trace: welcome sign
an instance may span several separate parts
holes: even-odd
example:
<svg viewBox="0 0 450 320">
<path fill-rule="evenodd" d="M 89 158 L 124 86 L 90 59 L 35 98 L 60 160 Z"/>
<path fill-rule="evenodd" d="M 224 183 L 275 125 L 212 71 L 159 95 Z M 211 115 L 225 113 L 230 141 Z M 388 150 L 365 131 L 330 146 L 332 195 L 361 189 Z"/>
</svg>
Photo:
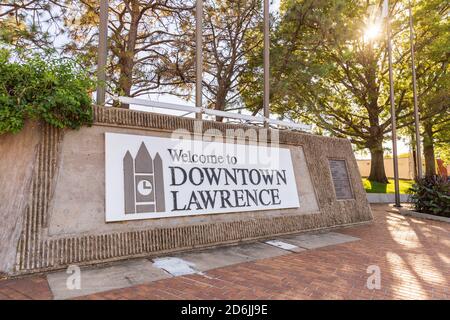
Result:
<svg viewBox="0 0 450 320">
<path fill-rule="evenodd" d="M 290 208 L 299 207 L 299 200 L 291 156 L 289 149 L 248 144 L 228 143 L 177 138 L 164 138 L 124 134 L 105 133 L 106 222 L 182 216 Z"/>
</svg>

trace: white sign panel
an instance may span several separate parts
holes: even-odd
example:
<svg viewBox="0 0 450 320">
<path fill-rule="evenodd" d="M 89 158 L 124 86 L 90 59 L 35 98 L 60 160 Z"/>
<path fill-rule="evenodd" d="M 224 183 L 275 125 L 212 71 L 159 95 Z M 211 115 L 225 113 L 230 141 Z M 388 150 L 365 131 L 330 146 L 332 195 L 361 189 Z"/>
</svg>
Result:
<svg viewBox="0 0 450 320">
<path fill-rule="evenodd" d="M 105 133 L 106 207 L 106 222 L 143 219 L 262 210 L 299 207 L 299 201 L 290 151 L 289 149 L 245 144 L 228 143 L 183 139 L 163 138 L 125 134 Z"/>
</svg>

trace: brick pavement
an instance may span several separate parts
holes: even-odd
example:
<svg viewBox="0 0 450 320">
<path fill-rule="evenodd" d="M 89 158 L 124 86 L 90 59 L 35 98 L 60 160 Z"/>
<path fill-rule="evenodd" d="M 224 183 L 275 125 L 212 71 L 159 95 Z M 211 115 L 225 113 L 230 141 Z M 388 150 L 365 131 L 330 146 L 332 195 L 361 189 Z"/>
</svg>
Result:
<svg viewBox="0 0 450 320">
<path fill-rule="evenodd" d="M 94 294 L 79 299 L 450 299 L 450 224 L 435 221 L 406 217 L 388 211 L 389 207 L 385 205 L 373 205 L 374 224 L 341 229 L 337 232 L 361 238 L 361 241 L 357 241 L 233 265 L 208 271 L 203 275 L 188 275 L 161 280 L 141 285 Z M 37 276 L 20 279 L 0 281 L 0 299 L 50 299 L 52 295 L 44 276 Z M 370 290 L 365 286 L 368 277 L 367 268 L 372 265 L 379 266 L 381 273 L 381 290 Z"/>
</svg>

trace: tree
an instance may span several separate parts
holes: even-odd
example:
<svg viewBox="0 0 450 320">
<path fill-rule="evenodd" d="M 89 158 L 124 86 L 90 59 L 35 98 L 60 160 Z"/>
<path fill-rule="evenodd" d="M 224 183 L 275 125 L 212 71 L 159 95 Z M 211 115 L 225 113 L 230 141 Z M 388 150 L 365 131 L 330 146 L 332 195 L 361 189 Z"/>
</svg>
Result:
<svg viewBox="0 0 450 320">
<path fill-rule="evenodd" d="M 113 0 L 109 4 L 109 51 L 107 70 L 107 90 L 109 94 L 133 97 L 156 93 L 169 93 L 189 99 L 192 94 L 195 81 L 195 40 L 194 15 L 195 1 L 171 0 L 154 0 L 150 1 L 136 0 L 117 1 Z M 260 27 L 261 13 L 261 0 L 220 1 L 209 0 L 204 3 L 204 26 L 203 30 L 204 44 L 204 91 L 207 107 L 222 110 L 239 107 L 240 97 L 239 79 L 247 66 L 245 57 L 256 47 L 260 45 L 262 39 L 249 39 L 254 31 Z M 61 54 L 77 58 L 94 75 L 96 70 L 98 42 L 99 8 L 97 0 L 65 0 L 46 6 L 45 1 L 29 0 L 19 4 L 17 2 L 9 4 L 11 8 L 16 8 L 23 21 L 34 15 L 41 16 L 45 15 L 46 10 L 50 13 L 59 12 L 61 17 L 58 22 L 65 22 L 60 31 L 65 34 L 61 46 Z M 120 106 L 127 108 L 126 103 Z"/>
<path fill-rule="evenodd" d="M 372 159 L 369 180 L 388 183 L 384 168 L 383 154 L 383 141 L 389 135 L 391 128 L 387 55 L 382 21 L 377 20 L 379 1 L 345 0 L 324 1 L 318 0 L 286 0 L 281 2 L 281 18 L 274 33 L 271 54 L 271 74 L 272 78 L 271 109 L 278 114 L 316 124 L 319 128 L 334 136 L 348 138 L 359 149 L 368 148 Z M 394 56 L 394 65 L 396 114 L 399 128 L 409 125 L 412 120 L 412 99 L 408 20 L 406 6 L 400 1 L 391 1 L 390 14 L 393 20 L 392 29 Z M 417 34 L 416 49 L 418 53 L 436 42 L 440 35 L 429 31 L 441 22 L 436 19 L 446 17 L 448 6 L 433 0 L 434 8 L 440 7 L 433 19 L 429 20 L 429 27 L 415 30 Z M 246 75 L 252 79 L 260 76 L 256 67 Z M 247 104 L 251 107 L 253 103 L 253 95 L 248 93 L 244 96 Z M 429 91 L 435 84 L 424 81 L 423 92 Z M 429 77 L 429 70 L 418 73 L 418 77 Z M 419 20 L 427 15 L 425 11 L 415 18 Z M 429 118 L 431 114 L 422 114 L 423 121 Z M 440 81 L 442 75 L 437 75 L 436 81 Z"/>
<path fill-rule="evenodd" d="M 27 49 L 42 49 L 47 50 L 53 48 L 53 42 L 55 38 L 61 31 L 59 27 L 59 21 L 57 11 L 53 9 L 59 6 L 58 1 L 50 0 L 5 0 L 0 3 L 0 42 L 10 45 L 16 50 Z"/>
<path fill-rule="evenodd" d="M 429 177 L 436 174 L 436 147 L 441 151 L 439 153 L 445 156 L 449 154 L 450 148 L 450 110 L 447 106 L 447 108 L 433 117 L 423 122 L 423 144 L 425 163 L 425 175 Z M 449 98 L 447 95 L 447 102 Z"/>
<path fill-rule="evenodd" d="M 423 148 L 425 163 L 425 176 L 431 176 L 436 174 L 436 162 L 435 157 L 436 151 L 436 147 L 442 150 L 445 155 L 445 150 L 450 150 L 450 73 L 449 60 L 450 56 L 448 49 L 450 46 L 450 22 L 448 16 L 450 5 L 447 3 L 433 0 L 419 2 L 415 7 L 414 14 L 417 28 L 426 34 L 426 38 L 430 39 L 427 45 L 417 52 L 417 65 L 420 111 L 423 118 L 422 124 Z"/>
<path fill-rule="evenodd" d="M 248 69 L 247 58 L 261 43 L 261 39 L 255 35 L 255 30 L 259 30 L 261 19 L 261 0 L 209 0 L 205 2 L 204 19 L 204 36 L 205 40 L 204 53 L 204 69 L 205 75 L 203 83 L 205 90 L 204 94 L 207 99 L 207 107 L 219 110 L 224 110 L 239 107 L 241 92 L 247 88 L 239 84 L 240 78 Z M 216 120 L 221 121 L 222 117 L 216 117 Z"/>
<path fill-rule="evenodd" d="M 110 1 L 109 14 L 109 57 L 107 71 L 108 78 L 107 89 L 110 94 L 114 94 L 134 97 L 156 92 L 158 88 L 174 86 L 183 86 L 186 82 L 183 78 L 193 62 L 183 40 L 188 30 L 188 25 L 181 25 L 180 21 L 190 21 L 185 15 L 191 15 L 192 5 L 181 0 L 156 0 L 148 1 L 130 0 L 120 1 Z M 71 9 L 66 12 L 65 20 L 70 32 L 71 41 L 64 51 L 83 58 L 85 64 L 95 69 L 97 54 L 99 14 L 98 1 L 92 0 L 75 1 L 82 4 L 80 10 L 72 3 Z M 121 106 L 127 108 L 127 104 Z"/>
</svg>

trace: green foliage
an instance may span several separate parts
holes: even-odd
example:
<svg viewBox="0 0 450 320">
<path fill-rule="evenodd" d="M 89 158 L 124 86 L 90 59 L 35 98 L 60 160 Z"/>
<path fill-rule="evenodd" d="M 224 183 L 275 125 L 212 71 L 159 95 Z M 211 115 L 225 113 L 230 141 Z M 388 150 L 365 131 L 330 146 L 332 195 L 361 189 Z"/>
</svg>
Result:
<svg viewBox="0 0 450 320">
<path fill-rule="evenodd" d="M 438 176 L 433 176 L 422 179 L 416 182 L 411 189 L 413 193 L 412 198 L 415 204 L 415 207 L 417 211 L 441 216 L 450 217 L 450 181 L 446 178 Z"/>
<path fill-rule="evenodd" d="M 383 142 L 391 135 L 390 93 L 386 36 L 386 20 L 380 18 L 379 0 L 280 0 L 280 15 L 273 25 L 271 35 L 270 70 L 271 74 L 270 95 L 270 111 L 289 119 L 315 124 L 317 132 L 349 139 L 356 150 L 368 149 L 374 157 L 383 152 Z M 440 0 L 418 0 L 412 2 L 415 32 L 416 71 L 421 122 L 431 121 L 438 131 L 438 121 L 448 122 L 449 98 L 449 9 L 448 3 Z M 397 126 L 399 130 L 413 124 L 413 107 L 408 0 L 390 1 L 391 30 L 393 51 L 394 98 Z M 249 70 L 241 77 L 242 99 L 248 109 L 253 112 L 261 108 L 262 60 L 261 52 L 257 55 L 248 57 Z M 386 180 L 382 161 L 377 161 L 370 172 L 371 180 L 382 182 Z"/>
<path fill-rule="evenodd" d="M 366 192 L 367 193 L 395 193 L 394 179 L 389 179 L 389 183 L 382 183 L 373 181 L 369 181 L 367 178 L 363 178 L 363 185 Z M 413 180 L 399 180 L 399 186 L 401 195 L 402 194 L 409 194 L 412 186 L 414 182 Z"/>
<path fill-rule="evenodd" d="M 436 147 L 437 155 L 437 157 L 443 160 L 446 165 L 449 164 L 450 164 L 450 142 L 445 143 L 447 144 L 443 144 Z M 450 133 L 448 133 L 448 136 L 450 136 Z"/>
<path fill-rule="evenodd" d="M 26 119 L 42 120 L 56 127 L 77 129 L 83 125 L 89 125 L 92 121 L 91 97 L 89 93 L 94 84 L 81 69 L 72 61 L 44 59 L 37 56 L 18 62 L 13 61 L 8 51 L 0 49 L 0 134 L 10 132 L 15 133 L 21 130 Z"/>
</svg>

